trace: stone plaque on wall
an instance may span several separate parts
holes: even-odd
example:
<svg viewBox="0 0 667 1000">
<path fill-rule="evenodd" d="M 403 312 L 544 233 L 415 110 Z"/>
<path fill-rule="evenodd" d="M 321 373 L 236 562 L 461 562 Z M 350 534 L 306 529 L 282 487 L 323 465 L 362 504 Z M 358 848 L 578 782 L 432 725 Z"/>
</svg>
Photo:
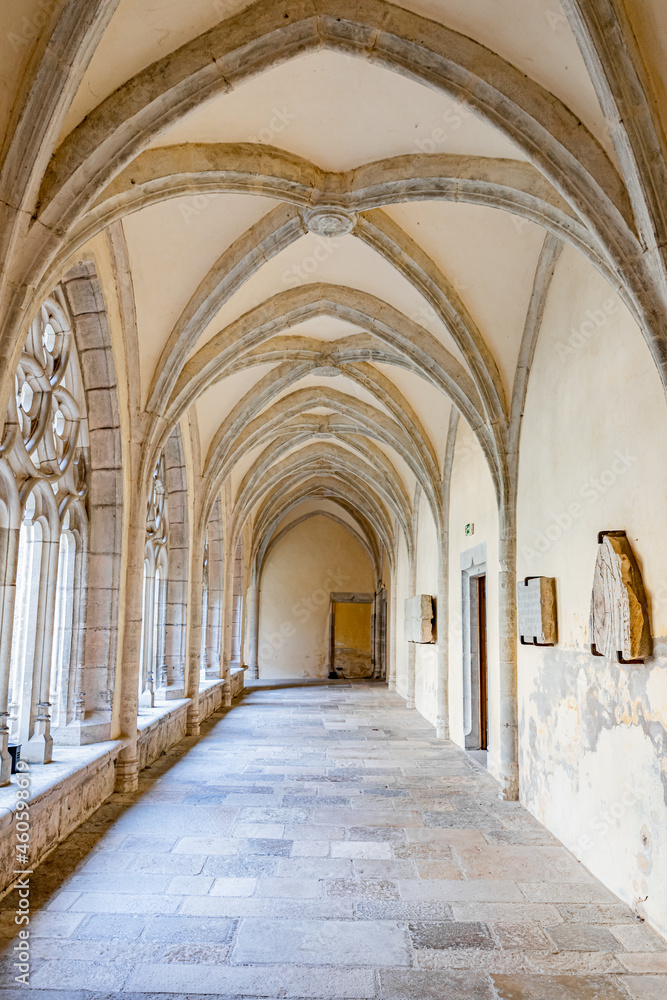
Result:
<svg viewBox="0 0 667 1000">
<path fill-rule="evenodd" d="M 421 643 L 434 643 L 434 605 L 432 595 L 418 595 L 405 600 L 405 638 L 408 642 Z"/>
<path fill-rule="evenodd" d="M 593 654 L 621 662 L 641 662 L 651 654 L 652 646 L 647 599 L 640 570 L 625 531 L 607 531 L 599 534 L 590 615 L 590 641 Z"/>
<path fill-rule="evenodd" d="M 557 641 L 556 582 L 554 578 L 544 577 L 528 577 L 517 584 L 518 610 L 518 625 L 521 644 L 554 645 Z"/>
</svg>

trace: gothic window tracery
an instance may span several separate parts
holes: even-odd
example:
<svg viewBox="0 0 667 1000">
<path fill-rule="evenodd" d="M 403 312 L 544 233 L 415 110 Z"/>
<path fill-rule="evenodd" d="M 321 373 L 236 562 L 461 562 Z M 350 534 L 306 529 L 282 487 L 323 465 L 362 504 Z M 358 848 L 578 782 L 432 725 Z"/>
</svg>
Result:
<svg viewBox="0 0 667 1000">
<path fill-rule="evenodd" d="M 166 474 L 164 453 L 156 464 L 151 483 L 147 507 L 142 620 L 141 660 L 139 682 L 140 704 L 153 706 L 155 699 L 155 687 L 165 687 L 165 666 L 166 602 L 168 567 L 168 506 L 165 479 Z"/>
<path fill-rule="evenodd" d="M 88 434 L 85 398 L 72 324 L 62 287 L 58 286 L 43 304 L 31 324 L 17 365 L 0 454 L 5 492 L 13 479 L 19 498 L 15 514 L 9 517 L 4 552 L 7 580 L 16 584 L 3 587 L 3 621 L 11 622 L 11 637 L 4 645 L 5 663 L 1 662 L 3 715 L 10 722 L 1 735 L 23 744 L 22 757 L 47 763 L 51 758 L 51 725 L 65 726 L 80 715 L 85 701 L 77 661 L 87 533 L 86 497 L 88 486 Z M 2 498 L 7 510 L 13 507 L 8 496 Z"/>
</svg>

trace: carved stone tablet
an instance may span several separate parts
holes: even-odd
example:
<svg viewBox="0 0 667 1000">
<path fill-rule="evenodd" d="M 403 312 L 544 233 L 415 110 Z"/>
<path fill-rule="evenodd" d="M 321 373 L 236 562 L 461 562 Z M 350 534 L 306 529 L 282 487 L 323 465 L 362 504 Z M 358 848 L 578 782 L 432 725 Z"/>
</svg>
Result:
<svg viewBox="0 0 667 1000">
<path fill-rule="evenodd" d="M 640 571 L 631 546 L 624 531 L 602 532 L 599 541 L 592 595 L 590 617 L 590 635 L 591 649 L 594 654 L 621 662 L 643 661 L 652 652 L 652 644 L 647 599 Z"/>
<path fill-rule="evenodd" d="M 531 577 L 517 583 L 519 636 L 522 644 L 547 645 L 554 645 L 557 641 L 556 582 L 554 578 L 544 577 Z"/>
<path fill-rule="evenodd" d="M 429 595 L 419 595 L 405 599 L 405 638 L 408 642 L 421 643 L 431 643 L 435 642 L 433 631 L 434 619 L 433 598 Z"/>
</svg>

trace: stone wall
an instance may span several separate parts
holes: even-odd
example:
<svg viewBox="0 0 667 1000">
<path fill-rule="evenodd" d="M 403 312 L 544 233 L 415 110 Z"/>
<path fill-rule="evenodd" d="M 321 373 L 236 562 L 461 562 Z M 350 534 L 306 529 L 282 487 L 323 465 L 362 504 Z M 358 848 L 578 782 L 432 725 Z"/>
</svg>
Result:
<svg viewBox="0 0 667 1000">
<path fill-rule="evenodd" d="M 113 793 L 115 777 L 115 759 L 122 745 L 118 740 L 81 748 L 55 747 L 54 761 L 47 766 L 32 765 L 27 773 L 29 780 L 29 867 L 35 867 L 64 839 L 93 813 Z M 17 784 L 13 781 L 12 785 L 0 789 L 0 893 L 14 883 L 14 869 L 25 867 L 23 860 L 17 865 L 17 833 L 15 822 Z"/>
</svg>

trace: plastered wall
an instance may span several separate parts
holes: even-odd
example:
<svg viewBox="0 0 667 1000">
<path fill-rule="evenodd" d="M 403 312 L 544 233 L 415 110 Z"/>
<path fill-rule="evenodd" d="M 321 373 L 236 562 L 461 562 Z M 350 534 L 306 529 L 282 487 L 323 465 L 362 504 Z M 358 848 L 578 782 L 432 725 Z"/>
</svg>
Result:
<svg viewBox="0 0 667 1000">
<path fill-rule="evenodd" d="M 329 630 L 329 596 L 331 592 L 375 592 L 375 583 L 371 562 L 361 543 L 342 525 L 325 516 L 318 515 L 301 522 L 283 536 L 269 552 L 264 565 L 260 582 L 259 613 L 259 642 L 258 657 L 260 678 L 285 677 L 326 677 L 328 672 Z"/>
<path fill-rule="evenodd" d="M 658 374 L 638 328 L 602 278 L 567 249 L 560 259 L 551 288 L 529 383 L 521 439 L 518 516 L 518 575 L 550 575 L 557 579 L 559 643 L 549 650 L 518 646 L 521 793 L 522 801 L 612 890 L 644 914 L 657 929 L 667 934 L 667 647 L 667 537 L 663 530 L 667 489 L 667 412 Z M 588 621 L 598 530 L 625 529 L 638 559 L 649 596 L 656 655 L 643 665 L 621 666 L 589 654 Z"/>
</svg>

